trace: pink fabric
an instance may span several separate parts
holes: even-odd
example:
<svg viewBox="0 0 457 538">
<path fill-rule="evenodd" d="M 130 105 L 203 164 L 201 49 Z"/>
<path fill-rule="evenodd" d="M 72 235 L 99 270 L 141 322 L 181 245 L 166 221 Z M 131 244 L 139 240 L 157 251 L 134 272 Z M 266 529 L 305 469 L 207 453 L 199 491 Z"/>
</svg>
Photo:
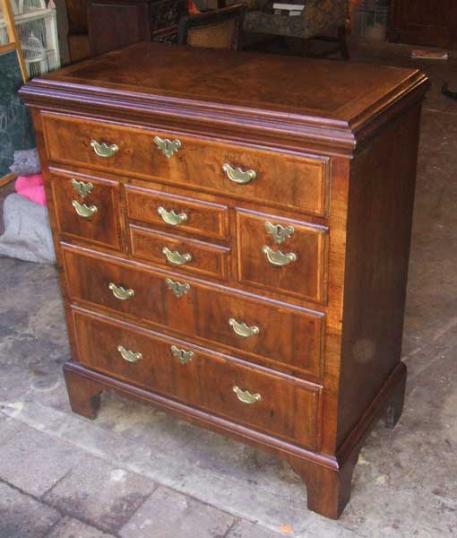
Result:
<svg viewBox="0 0 457 538">
<path fill-rule="evenodd" d="M 46 200 L 43 179 L 41 174 L 35 174 L 37 175 L 25 176 L 18 176 L 16 180 L 15 187 L 17 193 L 25 198 L 29 199 L 33 202 L 46 207 Z"/>
</svg>

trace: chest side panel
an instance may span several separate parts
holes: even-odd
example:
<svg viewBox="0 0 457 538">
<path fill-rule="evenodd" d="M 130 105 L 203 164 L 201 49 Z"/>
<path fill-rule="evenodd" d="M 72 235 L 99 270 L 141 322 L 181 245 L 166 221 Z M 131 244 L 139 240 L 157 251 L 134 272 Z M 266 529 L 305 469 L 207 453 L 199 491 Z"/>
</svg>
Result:
<svg viewBox="0 0 457 538">
<path fill-rule="evenodd" d="M 355 158 L 351 171 L 348 217 L 348 232 L 345 281 L 343 335 L 339 406 L 338 441 L 342 442 L 350 430 L 354 427 L 400 360 L 414 193 L 419 129 L 420 105 L 411 108 L 387 127 L 373 140 L 372 144 Z"/>
</svg>

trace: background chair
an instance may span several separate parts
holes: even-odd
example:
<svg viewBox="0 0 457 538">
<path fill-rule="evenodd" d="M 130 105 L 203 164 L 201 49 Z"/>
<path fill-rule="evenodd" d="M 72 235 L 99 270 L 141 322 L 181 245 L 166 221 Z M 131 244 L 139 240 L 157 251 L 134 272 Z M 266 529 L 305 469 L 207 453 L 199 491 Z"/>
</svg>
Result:
<svg viewBox="0 0 457 538">
<path fill-rule="evenodd" d="M 188 45 L 196 47 L 218 48 L 238 50 L 241 44 L 241 35 L 246 6 L 242 4 L 235 4 L 225 8 L 209 11 L 195 15 L 187 16 L 182 17 L 179 23 L 177 41 L 179 45 Z"/>
<path fill-rule="evenodd" d="M 244 30 L 248 32 L 288 37 L 299 38 L 306 40 L 312 38 L 335 42 L 344 59 L 349 59 L 348 49 L 346 42 L 346 22 L 348 15 L 348 6 L 347 0 L 304 0 L 303 16 L 290 17 L 275 14 L 270 10 L 262 9 L 265 4 L 265 0 L 255 0 L 255 7 L 247 12 L 244 21 Z M 321 55 L 328 55 L 328 51 Z M 248 2 L 253 0 L 242 0 Z"/>
</svg>

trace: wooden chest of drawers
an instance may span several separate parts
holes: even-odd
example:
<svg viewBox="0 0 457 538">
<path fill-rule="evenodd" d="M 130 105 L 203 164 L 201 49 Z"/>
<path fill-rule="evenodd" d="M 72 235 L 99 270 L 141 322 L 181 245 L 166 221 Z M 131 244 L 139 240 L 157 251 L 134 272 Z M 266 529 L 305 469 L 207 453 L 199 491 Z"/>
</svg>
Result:
<svg viewBox="0 0 457 538">
<path fill-rule="evenodd" d="M 145 42 L 29 82 L 20 92 L 32 111 L 45 177 L 73 357 L 63 368 L 73 411 L 94 419 L 103 389 L 110 389 L 147 401 L 202 425 L 272 450 L 287 459 L 307 484 L 309 508 L 330 517 L 338 517 L 349 498 L 351 477 L 363 439 L 383 412 L 393 427 L 402 410 L 406 371 L 400 357 L 421 101 L 428 82 L 418 71 L 373 66 L 181 48 Z"/>
</svg>

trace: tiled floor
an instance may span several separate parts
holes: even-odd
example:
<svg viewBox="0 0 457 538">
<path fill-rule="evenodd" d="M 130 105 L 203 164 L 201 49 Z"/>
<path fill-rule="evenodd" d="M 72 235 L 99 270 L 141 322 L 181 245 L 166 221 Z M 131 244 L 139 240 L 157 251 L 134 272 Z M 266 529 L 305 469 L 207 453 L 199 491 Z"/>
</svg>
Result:
<svg viewBox="0 0 457 538">
<path fill-rule="evenodd" d="M 431 74 L 433 85 L 424 107 L 403 355 L 410 371 L 405 411 L 397 428 L 392 432 L 378 425 L 368 439 L 355 472 L 352 500 L 339 522 L 328 521 L 306 510 L 306 493 L 298 476 L 272 456 L 177 420 L 155 410 L 107 394 L 98 419 L 93 423 L 71 414 L 62 381 L 61 365 L 69 356 L 55 272 L 51 266 L 29 264 L 5 258 L 0 259 L 0 367 L 0 538 L 99 538 L 111 536 L 126 538 L 272 538 L 276 536 L 313 537 L 449 537 L 457 535 L 457 370 L 455 366 L 457 344 L 457 103 L 443 98 L 438 91 L 442 81 L 448 78 L 457 88 L 457 61 L 421 65 Z M 411 65 L 406 47 L 386 47 L 376 51 L 354 50 L 354 56 L 360 60 Z"/>
</svg>

